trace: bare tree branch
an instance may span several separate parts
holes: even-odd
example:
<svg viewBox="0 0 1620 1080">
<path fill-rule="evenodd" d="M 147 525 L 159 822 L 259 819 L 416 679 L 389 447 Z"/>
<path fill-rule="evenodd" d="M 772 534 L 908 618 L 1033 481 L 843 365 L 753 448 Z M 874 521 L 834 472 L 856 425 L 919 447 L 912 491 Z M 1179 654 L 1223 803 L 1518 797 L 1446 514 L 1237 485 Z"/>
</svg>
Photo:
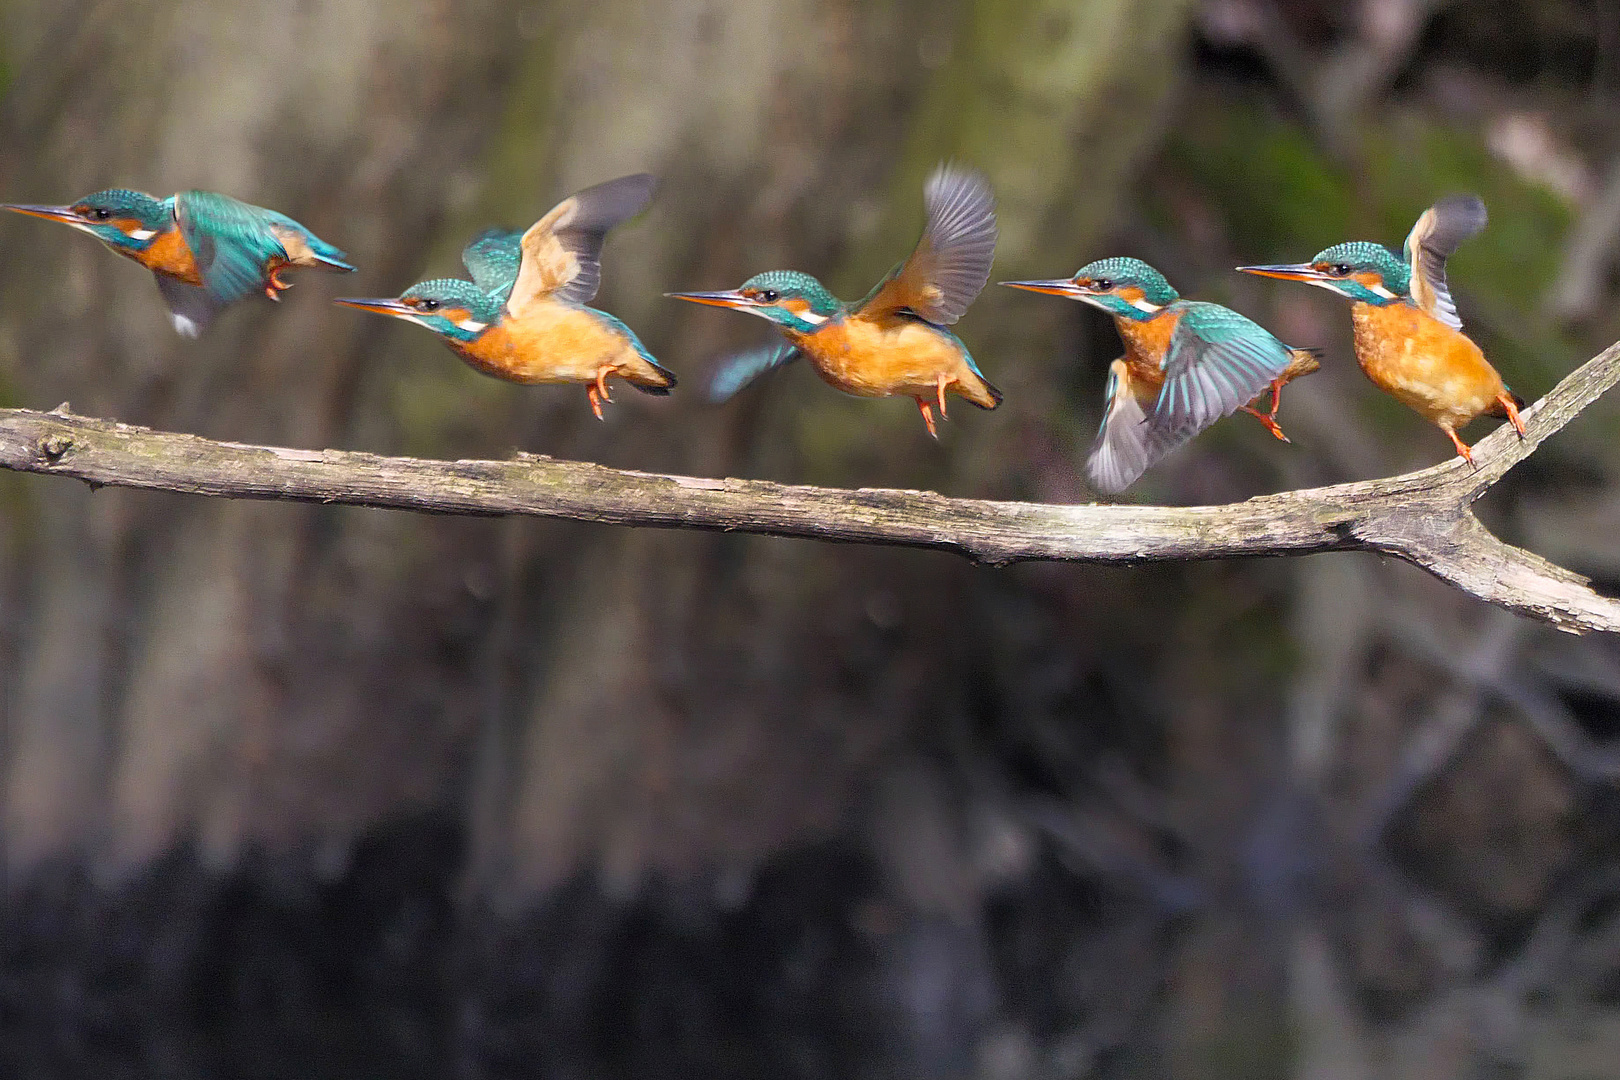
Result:
<svg viewBox="0 0 1620 1080">
<path fill-rule="evenodd" d="M 1529 435 L 1521 442 L 1506 424 L 1476 444 L 1474 466 L 1458 459 L 1402 476 L 1288 492 L 1221 506 L 1050 505 L 948 498 L 929 492 L 883 489 L 848 490 L 644 473 L 524 454 L 507 461 L 436 461 L 331 450 L 313 451 L 227 443 L 71 415 L 68 411 L 0 410 L 0 468 L 69 476 L 89 482 L 233 498 L 285 499 L 469 515 L 522 514 L 615 524 L 707 529 L 948 550 L 994 566 L 1024 559 L 1122 563 L 1361 550 L 1401 557 L 1487 602 L 1546 621 L 1565 631 L 1620 630 L 1620 602 L 1596 594 L 1583 577 L 1497 539 L 1482 527 L 1469 508 L 1491 485 L 1620 379 L 1619 343 L 1581 367 L 1523 414 Z"/>
</svg>

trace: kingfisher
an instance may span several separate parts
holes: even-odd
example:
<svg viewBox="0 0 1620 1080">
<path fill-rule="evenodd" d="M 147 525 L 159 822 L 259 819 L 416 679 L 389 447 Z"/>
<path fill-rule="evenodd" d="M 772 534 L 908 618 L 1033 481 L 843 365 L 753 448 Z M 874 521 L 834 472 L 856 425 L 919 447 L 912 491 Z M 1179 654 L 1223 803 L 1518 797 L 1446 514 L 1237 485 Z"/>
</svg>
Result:
<svg viewBox="0 0 1620 1080">
<path fill-rule="evenodd" d="M 467 245 L 461 256 L 472 279 L 435 279 L 415 285 L 395 299 L 339 298 L 336 303 L 413 322 L 434 332 L 471 367 L 486 374 L 518 384 L 585 383 L 589 404 L 597 419 L 603 420 L 602 402 L 610 402 L 608 377 L 620 378 L 644 393 L 666 396 L 677 383 L 674 374 L 660 365 L 630 328 L 611 314 L 586 306 L 597 294 L 600 280 L 600 253 L 608 230 L 641 212 L 651 200 L 658 181 L 648 174 L 633 174 L 595 185 L 566 198 L 525 231 L 488 228 Z"/>
<path fill-rule="evenodd" d="M 164 199 L 129 189 L 102 190 L 63 206 L 2 204 L 4 209 L 71 225 L 96 237 L 113 250 L 152 270 L 176 332 L 195 339 L 221 309 L 259 291 L 275 301 L 290 285 L 279 276 L 287 267 L 309 267 L 335 272 L 354 272 L 344 253 L 286 215 L 213 192 L 186 191 Z"/>
<path fill-rule="evenodd" d="M 1214 303 L 1184 300 L 1161 273 L 1138 258 L 1116 257 L 1095 261 L 1079 269 L 1071 278 L 1004 282 L 1006 286 L 1080 300 L 1113 315 L 1126 354 L 1110 364 L 1102 423 L 1087 459 L 1087 473 L 1095 488 L 1111 494 L 1123 491 L 1153 464 L 1222 418 L 1240 409 L 1253 415 L 1279 440 L 1289 441 L 1276 420 L 1283 384 L 1320 368 L 1315 350 L 1290 347 L 1238 312 Z M 1272 395 L 1269 410 L 1262 412 L 1252 404 L 1269 389 Z"/>
<path fill-rule="evenodd" d="M 943 164 L 927 180 L 924 193 L 927 221 L 915 250 L 857 303 L 847 306 L 809 273 L 781 270 L 758 274 L 733 291 L 668 293 L 673 298 L 745 311 L 770 321 L 787 341 L 736 355 L 721 366 L 710 383 L 709 399 L 722 402 L 761 375 L 801 357 L 807 358 L 823 380 L 840 391 L 860 397 L 912 396 L 930 435 L 938 439 L 933 403 L 945 419 L 947 390 L 988 411 L 999 406 L 1003 395 L 982 374 L 963 342 L 946 328 L 958 320 L 988 281 L 997 235 L 993 197 L 985 179 L 974 171 Z"/>
<path fill-rule="evenodd" d="M 1405 241 L 1403 257 L 1375 242 L 1348 242 L 1324 249 L 1306 263 L 1239 267 L 1245 273 L 1307 282 L 1351 299 L 1355 354 L 1361 369 L 1373 383 L 1441 428 L 1462 458 L 1472 463 L 1472 452 L 1456 432 L 1482 414 L 1508 419 L 1522 439 L 1526 429 L 1518 411 L 1525 405 L 1507 386 L 1475 342 L 1465 334 L 1446 280 L 1445 261 L 1463 242 L 1480 232 L 1488 221 L 1485 205 L 1476 195 L 1453 195 L 1441 199 L 1421 215 Z"/>
</svg>

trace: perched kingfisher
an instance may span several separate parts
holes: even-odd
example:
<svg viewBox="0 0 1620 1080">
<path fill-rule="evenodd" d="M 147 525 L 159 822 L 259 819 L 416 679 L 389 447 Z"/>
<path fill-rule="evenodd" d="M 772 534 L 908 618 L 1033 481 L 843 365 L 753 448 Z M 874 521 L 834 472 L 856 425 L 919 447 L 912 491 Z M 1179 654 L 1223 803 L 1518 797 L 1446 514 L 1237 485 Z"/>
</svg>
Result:
<svg viewBox="0 0 1620 1080">
<path fill-rule="evenodd" d="M 4 209 L 64 223 L 94 235 L 113 250 L 152 270 L 177 333 L 196 338 L 222 308 L 261 290 L 273 301 L 289 286 L 279 275 L 286 267 L 309 267 L 338 272 L 354 272 L 344 253 L 287 216 L 213 192 L 186 191 L 162 200 L 134 190 L 114 189 L 96 192 L 66 206 L 2 204 Z"/>
<path fill-rule="evenodd" d="M 674 298 L 746 311 L 771 321 L 787 342 L 745 352 L 724 363 L 711 381 L 709 398 L 721 402 L 764 373 L 804 356 L 829 385 L 854 396 L 877 398 L 902 395 L 915 398 L 929 434 L 938 439 L 931 403 L 937 402 L 941 418 L 946 417 L 946 392 L 951 391 L 984 410 L 995 409 L 1003 396 L 982 374 L 964 344 L 945 327 L 956 322 L 986 285 L 997 236 L 993 196 L 983 176 L 944 164 L 933 173 L 925 185 L 926 227 L 914 251 L 857 304 L 845 305 L 811 275 L 795 271 L 772 271 L 753 276 L 736 291 L 669 293 Z"/>
<path fill-rule="evenodd" d="M 1315 351 L 1289 347 L 1247 317 L 1218 304 L 1183 300 L 1161 273 L 1139 259 L 1119 257 L 1092 262 L 1067 279 L 1003 282 L 1007 286 L 1081 300 L 1113 316 L 1126 353 L 1110 365 L 1102 423 L 1088 457 L 1087 472 L 1094 487 L 1111 494 L 1124 490 L 1153 464 L 1220 419 L 1240 409 L 1257 417 L 1278 440 L 1289 441 L 1276 422 L 1281 387 L 1292 379 L 1319 369 Z M 1250 404 L 1268 389 L 1272 392 L 1269 412 L 1261 412 Z"/>
<path fill-rule="evenodd" d="M 470 366 L 488 375 L 521 384 L 586 383 L 589 405 L 598 419 L 603 419 L 601 402 L 611 402 L 606 379 L 617 376 L 647 394 L 666 395 L 676 384 L 675 375 L 657 363 L 631 329 L 614 316 L 587 306 L 597 293 L 600 279 L 600 252 L 609 229 L 641 212 L 651 200 L 657 182 L 651 175 L 638 174 L 607 181 L 579 192 L 562 201 L 525 232 L 492 227 L 466 246 L 461 256 L 473 280 L 439 279 L 416 284 L 397 299 L 338 299 L 337 303 L 414 322 L 436 333 Z"/>
<path fill-rule="evenodd" d="M 1446 281 L 1445 261 L 1462 243 L 1484 229 L 1488 214 L 1477 196 L 1460 195 L 1443 198 L 1422 214 L 1405 241 L 1404 260 L 1377 242 L 1348 242 L 1325 249 L 1307 263 L 1240 267 L 1246 273 L 1307 282 L 1351 299 L 1355 352 L 1362 370 L 1375 385 L 1415 410 L 1446 433 L 1461 456 L 1472 463 L 1471 448 L 1460 440 L 1457 430 L 1482 414 L 1508 419 L 1522 439 L 1526 430 L 1518 412 L 1525 402 L 1512 392 L 1472 340 L 1461 332 L 1461 322 Z"/>
</svg>

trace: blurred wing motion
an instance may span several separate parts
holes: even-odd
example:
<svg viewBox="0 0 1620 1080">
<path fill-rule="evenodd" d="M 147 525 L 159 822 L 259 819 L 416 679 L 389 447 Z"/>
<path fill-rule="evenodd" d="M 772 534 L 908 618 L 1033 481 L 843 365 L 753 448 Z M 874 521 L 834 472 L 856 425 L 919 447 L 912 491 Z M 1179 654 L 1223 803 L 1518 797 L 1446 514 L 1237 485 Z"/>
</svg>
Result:
<svg viewBox="0 0 1620 1080">
<path fill-rule="evenodd" d="M 174 210 L 182 235 L 195 258 L 208 292 L 224 306 L 267 288 L 271 258 L 279 258 L 294 265 L 321 267 L 349 272 L 355 268 L 345 261 L 345 254 L 285 215 L 213 192 L 189 191 L 175 197 Z"/>
<path fill-rule="evenodd" d="M 658 181 L 648 174 L 635 174 L 602 183 L 577 193 L 557 205 L 523 234 L 521 241 L 521 265 L 507 301 L 508 310 L 521 317 L 527 307 L 550 297 L 581 304 L 588 303 L 596 295 L 600 279 L 600 253 L 606 233 L 614 226 L 638 214 L 650 201 Z"/>
<path fill-rule="evenodd" d="M 1235 311 L 1213 304 L 1190 302 L 1180 317 L 1162 364 L 1165 380 L 1149 422 L 1166 453 L 1254 399 L 1288 371 L 1295 358 L 1292 350 L 1263 328 Z"/>
<path fill-rule="evenodd" d="M 801 355 L 797 348 L 784 342 L 756 348 L 731 356 L 721 363 L 712 377 L 708 389 L 708 397 L 711 402 L 718 403 L 726 401 L 754 380 L 768 372 L 798 359 Z"/>
<path fill-rule="evenodd" d="M 479 234 L 463 250 L 462 259 L 474 282 L 480 289 L 504 303 L 518 279 L 521 264 L 522 246 L 522 231 L 497 227 L 492 227 Z"/>
<path fill-rule="evenodd" d="M 171 312 L 171 323 L 180 335 L 190 338 L 198 338 L 225 304 L 215 298 L 206 287 L 192 285 L 165 274 L 154 274 L 159 291 Z"/>
<path fill-rule="evenodd" d="M 881 314 L 906 310 L 937 326 L 956 322 L 982 290 L 989 277 L 997 235 L 993 195 L 981 174 L 947 165 L 936 170 L 925 185 L 927 220 L 924 233 L 910 257 L 896 268 L 854 309 L 860 313 Z"/>
<path fill-rule="evenodd" d="M 1160 445 L 1130 378 L 1128 366 L 1122 358 L 1111 364 L 1105 395 L 1104 416 L 1086 463 L 1087 476 L 1095 489 L 1108 494 L 1118 494 L 1133 482 L 1170 449 Z"/>
<path fill-rule="evenodd" d="M 1453 329 L 1461 329 L 1461 323 L 1446 280 L 1445 263 L 1461 244 L 1481 231 L 1487 223 L 1486 207 L 1476 195 L 1454 195 L 1442 198 L 1421 215 L 1406 239 L 1405 254 L 1410 270 L 1410 295 L 1419 308 Z"/>
</svg>

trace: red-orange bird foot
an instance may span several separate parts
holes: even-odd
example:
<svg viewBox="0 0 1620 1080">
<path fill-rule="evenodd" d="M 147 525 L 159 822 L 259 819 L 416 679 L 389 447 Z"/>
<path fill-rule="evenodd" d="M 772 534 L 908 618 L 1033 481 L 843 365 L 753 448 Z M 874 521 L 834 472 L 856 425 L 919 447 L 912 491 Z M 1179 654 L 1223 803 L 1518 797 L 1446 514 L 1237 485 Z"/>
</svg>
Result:
<svg viewBox="0 0 1620 1080">
<path fill-rule="evenodd" d="M 924 399 L 918 398 L 917 403 L 923 420 L 931 437 L 938 439 L 938 434 L 930 403 Z"/>
<path fill-rule="evenodd" d="M 1454 431 L 1445 428 L 1446 433 L 1453 443 L 1459 455 L 1472 465 L 1474 462 L 1471 449 L 1468 445 L 1463 443 Z"/>
<path fill-rule="evenodd" d="M 1513 398 L 1509 394 L 1498 395 L 1496 400 L 1501 404 L 1505 411 L 1508 419 L 1515 429 L 1518 435 L 1522 439 L 1526 437 L 1526 428 Z"/>
</svg>

